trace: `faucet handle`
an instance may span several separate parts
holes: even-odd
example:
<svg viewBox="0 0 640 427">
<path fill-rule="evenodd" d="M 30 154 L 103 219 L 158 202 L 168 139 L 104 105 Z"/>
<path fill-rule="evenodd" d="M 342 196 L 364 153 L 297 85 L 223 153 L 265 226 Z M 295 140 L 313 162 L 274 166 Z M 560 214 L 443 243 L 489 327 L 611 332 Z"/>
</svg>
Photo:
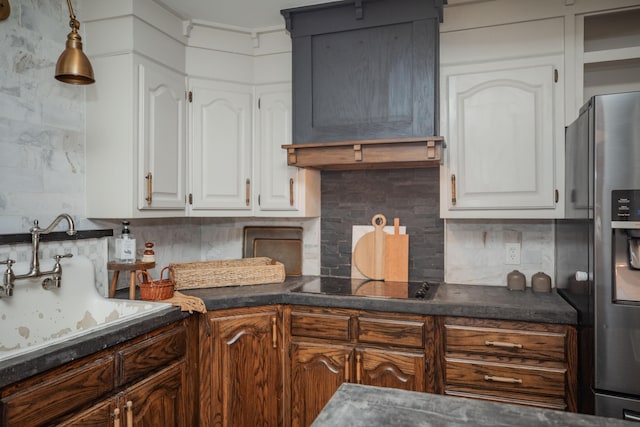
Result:
<svg viewBox="0 0 640 427">
<path fill-rule="evenodd" d="M 69 258 L 73 257 L 73 254 L 69 253 L 62 255 L 55 255 L 54 258 L 56 261 L 56 263 L 59 263 L 62 258 Z"/>
<path fill-rule="evenodd" d="M 12 265 L 15 264 L 16 261 L 12 259 L 7 258 L 5 261 L 0 261 L 0 265 L 7 265 L 7 269 L 10 270 L 11 270 Z"/>
</svg>

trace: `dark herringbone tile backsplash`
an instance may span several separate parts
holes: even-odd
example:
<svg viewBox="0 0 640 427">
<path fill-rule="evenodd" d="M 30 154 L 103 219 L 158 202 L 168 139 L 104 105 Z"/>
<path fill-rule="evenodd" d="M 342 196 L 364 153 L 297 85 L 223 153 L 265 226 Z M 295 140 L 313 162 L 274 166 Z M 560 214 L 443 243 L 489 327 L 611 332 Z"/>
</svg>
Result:
<svg viewBox="0 0 640 427">
<path fill-rule="evenodd" d="M 381 213 L 387 218 L 388 224 L 393 225 L 393 217 L 400 217 L 400 225 L 406 225 L 409 236 L 409 277 L 411 281 L 429 280 L 442 281 L 444 277 L 444 223 L 439 217 L 439 168 L 434 168 L 412 169 L 352 171 L 323 171 L 321 178 L 322 205 L 321 220 L 321 275 L 347 277 L 351 276 L 351 246 L 353 225 L 369 225 L 374 214 Z"/>
</svg>

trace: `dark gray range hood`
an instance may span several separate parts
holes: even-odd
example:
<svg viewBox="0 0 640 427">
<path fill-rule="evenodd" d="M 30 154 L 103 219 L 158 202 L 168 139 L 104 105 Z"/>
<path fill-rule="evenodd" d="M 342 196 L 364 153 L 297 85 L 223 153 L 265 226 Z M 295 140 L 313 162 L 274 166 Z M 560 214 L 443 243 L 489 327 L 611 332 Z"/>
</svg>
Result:
<svg viewBox="0 0 640 427">
<path fill-rule="evenodd" d="M 343 169 L 427 167 L 439 165 L 444 141 L 438 134 L 438 67 L 439 23 L 442 19 L 443 0 L 348 0 L 284 10 L 281 11 L 292 39 L 293 112 L 293 144 L 282 147 L 288 151 L 288 165 L 321 169 Z"/>
</svg>

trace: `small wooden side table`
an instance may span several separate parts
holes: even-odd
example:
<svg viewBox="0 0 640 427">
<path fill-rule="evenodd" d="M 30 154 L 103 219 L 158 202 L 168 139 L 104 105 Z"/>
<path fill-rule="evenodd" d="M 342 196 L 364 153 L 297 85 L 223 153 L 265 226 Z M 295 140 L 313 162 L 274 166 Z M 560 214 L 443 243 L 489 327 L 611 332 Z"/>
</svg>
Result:
<svg viewBox="0 0 640 427">
<path fill-rule="evenodd" d="M 137 260 L 133 263 L 121 263 L 113 261 L 109 261 L 107 264 L 107 269 L 114 271 L 109 290 L 109 297 L 114 297 L 120 271 L 129 271 L 130 276 L 129 285 L 130 286 L 129 293 L 129 298 L 133 300 L 136 299 L 136 271 L 146 271 L 147 269 L 151 269 L 155 267 L 155 262 L 144 262 L 140 260 Z"/>
</svg>

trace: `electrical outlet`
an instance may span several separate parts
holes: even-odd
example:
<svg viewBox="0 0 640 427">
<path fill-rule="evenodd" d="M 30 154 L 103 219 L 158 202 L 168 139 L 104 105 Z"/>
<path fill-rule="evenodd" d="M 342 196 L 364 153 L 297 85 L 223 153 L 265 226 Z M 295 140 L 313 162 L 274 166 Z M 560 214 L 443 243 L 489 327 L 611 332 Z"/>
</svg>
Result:
<svg viewBox="0 0 640 427">
<path fill-rule="evenodd" d="M 521 261 L 520 253 L 521 247 L 520 243 L 505 243 L 505 264 L 519 265 Z"/>
</svg>

